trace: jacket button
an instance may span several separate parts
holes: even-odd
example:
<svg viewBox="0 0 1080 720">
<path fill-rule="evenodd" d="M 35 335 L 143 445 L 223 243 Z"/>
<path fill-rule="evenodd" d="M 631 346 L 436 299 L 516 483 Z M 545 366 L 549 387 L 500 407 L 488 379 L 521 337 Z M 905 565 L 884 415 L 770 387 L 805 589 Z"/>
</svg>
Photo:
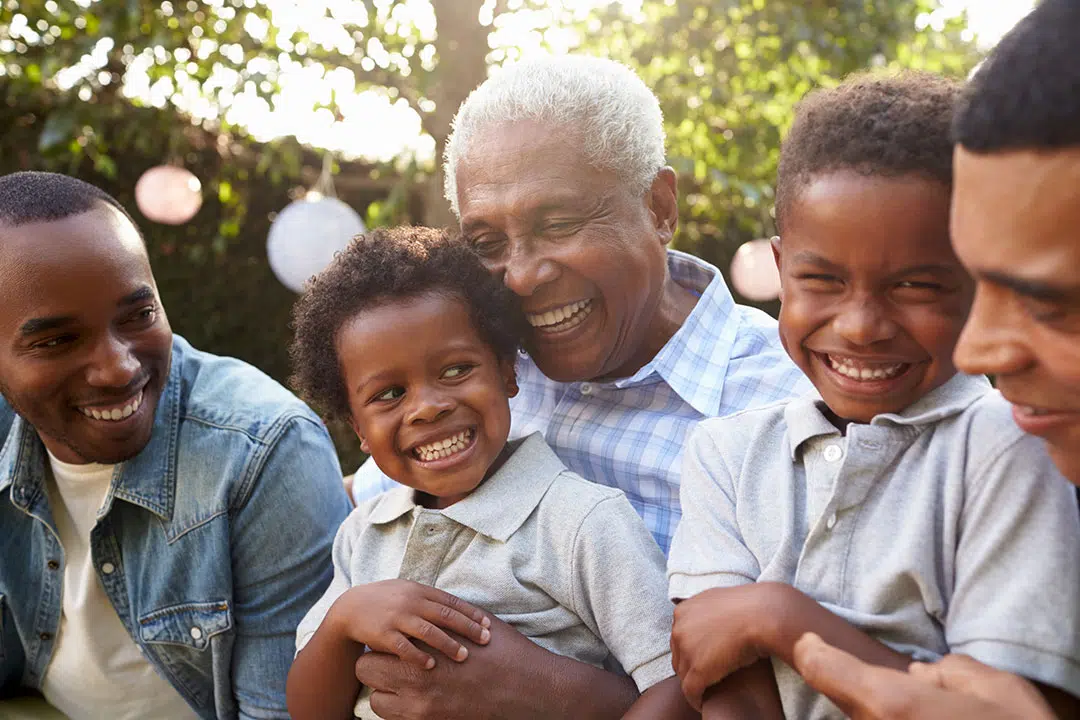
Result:
<svg viewBox="0 0 1080 720">
<path fill-rule="evenodd" d="M 48 641 L 52 638 L 52 634 L 47 632 L 44 632 L 40 633 L 39 638 L 43 641 Z"/>
<path fill-rule="evenodd" d="M 201 628 L 197 627 L 191 627 L 190 634 L 193 639 L 197 641 L 201 639 L 203 635 Z"/>
<path fill-rule="evenodd" d="M 60 566 L 59 562 L 55 560 L 49 560 L 47 563 L 47 567 L 51 570 L 57 570 Z"/>
<path fill-rule="evenodd" d="M 111 575 L 115 571 L 115 567 L 112 563 L 106 562 L 102 564 L 101 569 L 102 573 L 106 575 Z"/>
</svg>

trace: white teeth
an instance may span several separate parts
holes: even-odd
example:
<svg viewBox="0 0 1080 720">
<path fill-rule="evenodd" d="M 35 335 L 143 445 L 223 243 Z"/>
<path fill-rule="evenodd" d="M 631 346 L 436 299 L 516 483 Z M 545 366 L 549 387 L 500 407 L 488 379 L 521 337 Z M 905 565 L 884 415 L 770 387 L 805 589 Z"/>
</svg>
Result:
<svg viewBox="0 0 1080 720">
<path fill-rule="evenodd" d="M 547 328 L 551 326 L 560 325 L 556 330 L 566 330 L 579 324 L 591 311 L 591 300 L 581 300 L 543 313 L 527 315 L 527 320 L 533 327 L 542 328 Z"/>
<path fill-rule="evenodd" d="M 413 452 L 420 460 L 428 462 L 450 456 L 467 448 L 474 432 L 470 428 L 460 432 L 454 436 L 415 448 Z"/>
<path fill-rule="evenodd" d="M 99 410 L 94 408 L 80 408 L 81 412 L 88 417 L 98 420 L 108 421 L 112 422 L 121 420 L 129 417 L 138 410 L 143 399 L 143 392 L 141 392 L 132 400 L 122 407 Z"/>
<path fill-rule="evenodd" d="M 873 367 L 857 367 L 853 359 L 845 357 L 836 357 L 829 355 L 828 359 L 831 368 L 840 374 L 853 379 L 863 381 L 889 379 L 898 375 L 906 367 L 904 363 L 888 365 L 880 365 Z"/>
<path fill-rule="evenodd" d="M 1036 408 L 1031 406 L 1017 406 L 1022 414 L 1032 416 L 1036 416 L 1048 414 L 1048 411 L 1040 408 Z"/>
</svg>

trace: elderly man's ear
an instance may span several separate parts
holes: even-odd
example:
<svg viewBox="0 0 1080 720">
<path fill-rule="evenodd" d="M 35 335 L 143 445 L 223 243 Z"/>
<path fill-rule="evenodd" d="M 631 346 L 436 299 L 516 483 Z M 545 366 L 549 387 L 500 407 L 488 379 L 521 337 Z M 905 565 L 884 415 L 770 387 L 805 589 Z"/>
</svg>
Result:
<svg viewBox="0 0 1080 720">
<path fill-rule="evenodd" d="M 678 219 L 677 186 L 677 177 L 672 167 L 663 167 L 656 175 L 649 190 L 648 205 L 652 222 L 662 243 L 666 245 L 671 242 L 677 228 Z"/>
</svg>

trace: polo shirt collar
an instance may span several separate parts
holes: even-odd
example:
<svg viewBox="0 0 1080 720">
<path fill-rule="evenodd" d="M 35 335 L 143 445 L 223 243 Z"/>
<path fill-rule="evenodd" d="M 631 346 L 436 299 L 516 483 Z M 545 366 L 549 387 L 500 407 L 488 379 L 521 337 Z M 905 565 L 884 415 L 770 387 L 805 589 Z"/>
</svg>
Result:
<svg viewBox="0 0 1080 720">
<path fill-rule="evenodd" d="M 672 278 L 680 285 L 700 295 L 698 302 L 678 331 L 673 335 L 652 360 L 630 377 L 615 381 L 614 385 L 620 389 L 644 383 L 655 375 L 661 378 L 688 404 L 704 416 L 714 416 L 719 413 L 728 363 L 736 340 L 738 325 L 734 300 L 719 270 L 703 260 L 675 250 L 668 250 L 668 267 Z"/>
<path fill-rule="evenodd" d="M 992 389 L 986 376 L 974 376 L 957 373 L 953 377 L 900 412 L 879 414 L 870 420 L 870 425 L 883 426 L 892 425 L 914 427 L 932 424 L 961 413 Z M 824 413 L 827 408 L 819 393 L 814 392 L 789 402 L 785 408 L 784 415 L 792 460 L 796 460 L 797 452 L 801 445 L 813 438 L 841 434 Z"/>
<path fill-rule="evenodd" d="M 566 468 L 546 443 L 540 433 L 534 433 L 524 438 L 509 442 L 510 455 L 499 469 L 467 497 L 440 511 L 444 516 L 481 534 L 504 543 L 523 524 L 536 508 L 556 477 Z M 416 510 L 415 492 L 412 488 L 401 486 L 384 493 L 370 513 L 369 522 L 378 525 L 390 523 Z"/>
</svg>

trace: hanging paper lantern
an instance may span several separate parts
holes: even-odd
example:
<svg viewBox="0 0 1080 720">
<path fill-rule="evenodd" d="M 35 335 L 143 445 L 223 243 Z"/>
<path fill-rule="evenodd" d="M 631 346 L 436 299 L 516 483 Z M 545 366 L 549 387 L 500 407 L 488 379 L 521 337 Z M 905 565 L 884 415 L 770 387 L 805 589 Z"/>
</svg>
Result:
<svg viewBox="0 0 1080 720">
<path fill-rule="evenodd" d="M 345 203 L 334 197 L 328 197 L 312 191 L 304 198 L 291 203 L 279 213 L 270 228 L 267 244 L 268 259 L 273 272 L 284 285 L 295 292 L 301 292 L 305 283 L 329 264 L 337 252 L 345 248 L 353 237 L 364 232 L 365 228 L 359 215 Z"/>
<path fill-rule="evenodd" d="M 773 256 L 770 239 L 755 239 L 740 246 L 733 257 L 730 272 L 733 287 L 748 300 L 759 302 L 773 300 L 780 296 L 780 277 Z"/>
<path fill-rule="evenodd" d="M 135 187 L 136 203 L 143 215 L 154 222 L 172 225 L 184 224 L 193 218 L 202 205 L 201 181 L 188 170 L 177 166 L 163 165 L 149 169 L 141 176 Z"/>
</svg>

